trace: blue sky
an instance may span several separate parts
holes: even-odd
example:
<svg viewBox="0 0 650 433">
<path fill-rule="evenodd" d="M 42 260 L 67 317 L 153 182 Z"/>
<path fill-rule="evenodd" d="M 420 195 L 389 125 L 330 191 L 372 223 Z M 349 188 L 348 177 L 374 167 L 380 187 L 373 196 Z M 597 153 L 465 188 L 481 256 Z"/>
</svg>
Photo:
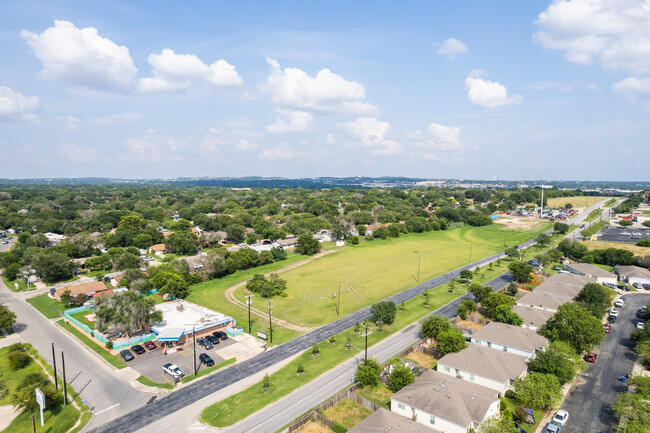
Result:
<svg viewBox="0 0 650 433">
<path fill-rule="evenodd" d="M 34 1 L 3 1 L 0 5 L 0 177 L 99 177 L 156 178 L 187 176 L 412 176 L 432 178 L 590 180 L 647 180 L 650 149 L 650 9 L 643 0 L 350 2 L 346 1 L 308 2 Z"/>
</svg>

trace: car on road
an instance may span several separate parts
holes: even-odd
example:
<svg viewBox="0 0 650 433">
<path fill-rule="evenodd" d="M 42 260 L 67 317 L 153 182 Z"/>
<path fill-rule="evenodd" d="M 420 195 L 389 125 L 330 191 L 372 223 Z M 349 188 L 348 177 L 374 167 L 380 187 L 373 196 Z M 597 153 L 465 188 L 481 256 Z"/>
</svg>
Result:
<svg viewBox="0 0 650 433">
<path fill-rule="evenodd" d="M 610 309 L 609 315 L 615 317 L 617 317 L 619 313 L 616 309 Z"/>
<path fill-rule="evenodd" d="M 558 410 L 554 416 L 551 421 L 552 423 L 556 423 L 562 426 L 566 423 L 569 417 L 569 413 L 565 410 L 560 409 L 562 410 Z M 594 355 L 595 357 L 595 354 L 591 353 L 590 354 L 590 355 Z"/>
<path fill-rule="evenodd" d="M 131 351 L 127 349 L 123 350 L 119 353 L 119 354 L 122 359 L 127 362 L 132 360 L 135 358 Z"/>
<path fill-rule="evenodd" d="M 606 333 L 610 333 L 611 327 L 612 326 L 608 323 L 604 324 L 604 329 Z"/>
<path fill-rule="evenodd" d="M 623 307 L 625 303 L 623 298 L 619 298 L 613 305 L 619 308 Z"/>
<path fill-rule="evenodd" d="M 221 331 L 215 331 L 213 334 L 214 336 L 219 338 L 222 340 L 226 340 L 228 339 L 228 335 L 225 332 Z"/>
<path fill-rule="evenodd" d="M 146 352 L 146 351 L 141 345 L 137 344 L 131 347 L 131 351 L 132 351 L 137 354 L 140 355 Z"/>
<path fill-rule="evenodd" d="M 215 364 L 213 359 L 207 354 L 206 353 L 202 353 L 199 357 L 200 362 L 209 367 L 213 366 Z"/>
<path fill-rule="evenodd" d="M 595 363 L 597 359 L 598 355 L 593 352 L 589 353 L 590 354 L 585 355 L 585 361 L 591 363 Z"/>
<path fill-rule="evenodd" d="M 158 347 L 157 346 L 153 341 L 148 341 L 143 343 L 146 349 L 150 350 L 154 350 Z"/>
<path fill-rule="evenodd" d="M 645 323 L 643 322 L 639 322 L 636 324 L 636 328 L 639 329 L 644 330 L 645 328 Z"/>
<path fill-rule="evenodd" d="M 209 335 L 205 337 L 208 341 L 214 345 L 219 344 L 220 340 L 219 338 L 214 336 L 215 335 Z"/>
<path fill-rule="evenodd" d="M 182 369 L 176 365 L 171 363 L 168 363 L 163 365 L 163 370 L 165 373 L 170 375 L 176 379 L 180 379 L 181 378 L 185 375 Z"/>
</svg>

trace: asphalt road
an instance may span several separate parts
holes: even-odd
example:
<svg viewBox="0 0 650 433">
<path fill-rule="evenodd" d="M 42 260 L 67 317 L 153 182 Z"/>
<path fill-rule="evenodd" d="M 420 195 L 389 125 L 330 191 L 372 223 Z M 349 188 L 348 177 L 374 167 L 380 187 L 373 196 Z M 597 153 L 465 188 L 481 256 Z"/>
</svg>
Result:
<svg viewBox="0 0 650 433">
<path fill-rule="evenodd" d="M 598 355 L 597 363 L 589 366 L 587 371 L 581 375 L 584 380 L 578 380 L 571 388 L 561 409 L 568 410 L 570 417 L 562 433 L 597 433 L 603 431 L 612 432 L 616 421 L 611 410 L 611 406 L 620 392 L 626 392 L 627 388 L 620 380 L 621 376 L 631 373 L 634 362 L 637 356 L 633 350 L 633 344 L 629 337 L 638 321 L 636 314 L 640 307 L 650 302 L 650 294 L 639 293 L 637 294 L 626 294 L 624 298 L 626 302 L 625 306 L 619 309 L 619 316 L 616 323 L 611 326 L 611 332 L 607 334 L 601 345 L 594 350 Z"/>
<path fill-rule="evenodd" d="M 92 410 L 94 414 L 90 425 L 97 425 L 119 417 L 127 412 L 135 405 L 144 405 L 150 396 L 134 389 L 109 366 L 74 337 L 57 327 L 54 322 L 46 318 L 39 312 L 23 300 L 21 295 L 10 292 L 0 279 L 0 303 L 6 306 L 18 316 L 14 329 L 25 341 L 30 343 L 51 366 L 52 356 L 51 344 L 54 343 L 57 362 L 57 369 L 61 375 L 61 351 L 65 352 L 66 376 L 68 381 Z"/>
</svg>

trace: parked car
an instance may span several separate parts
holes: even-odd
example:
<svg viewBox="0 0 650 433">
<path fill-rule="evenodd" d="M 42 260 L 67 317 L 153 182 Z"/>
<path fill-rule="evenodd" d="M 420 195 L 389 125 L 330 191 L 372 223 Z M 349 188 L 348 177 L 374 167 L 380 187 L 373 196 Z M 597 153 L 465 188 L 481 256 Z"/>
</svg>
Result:
<svg viewBox="0 0 650 433">
<path fill-rule="evenodd" d="M 148 341 L 143 343 L 146 349 L 150 350 L 154 350 L 158 347 L 157 346 L 153 341 Z"/>
<path fill-rule="evenodd" d="M 205 338 L 201 337 L 197 339 L 197 343 L 201 346 L 202 346 L 207 350 L 209 350 L 213 348 L 213 347 L 212 343 Z"/>
<path fill-rule="evenodd" d="M 617 317 L 619 313 L 617 310 L 612 308 L 613 309 L 610 309 L 609 315 L 612 316 Z"/>
<path fill-rule="evenodd" d="M 132 360 L 135 358 L 133 354 L 127 349 L 120 351 L 120 356 L 123 360 L 127 362 Z"/>
<path fill-rule="evenodd" d="M 628 286 L 622 285 L 617 285 L 616 287 L 619 289 L 626 291 L 630 291 L 630 288 Z"/>
<path fill-rule="evenodd" d="M 214 345 L 219 344 L 220 340 L 219 338 L 214 336 L 215 335 L 209 335 L 205 337 L 208 341 Z"/>
<path fill-rule="evenodd" d="M 558 410 L 550 422 L 558 424 L 561 426 L 565 426 L 564 425 L 567 421 L 569 417 L 569 413 L 565 410 L 560 409 L 562 410 Z M 596 354 L 592 353 L 589 355 L 595 355 Z"/>
<path fill-rule="evenodd" d="M 595 363 L 597 359 L 598 355 L 593 352 L 589 353 L 590 354 L 585 355 L 585 361 L 591 363 Z"/>
<path fill-rule="evenodd" d="M 552 422 L 549 422 L 543 432 L 544 433 L 560 433 L 562 429 L 562 425 L 559 425 Z"/>
<path fill-rule="evenodd" d="M 643 322 L 638 322 L 636 326 L 637 330 L 638 329 L 644 330 L 645 328 L 645 323 Z"/>
<path fill-rule="evenodd" d="M 619 308 L 623 307 L 625 303 L 623 298 L 619 298 L 613 305 Z"/>
<path fill-rule="evenodd" d="M 212 334 L 216 337 L 221 338 L 219 339 L 224 340 L 228 339 L 228 337 L 226 333 L 222 331 L 216 331 Z"/>
<path fill-rule="evenodd" d="M 609 323 L 605 323 L 607 324 L 604 324 L 604 329 L 606 333 L 609 333 L 611 329 L 611 327 Z"/>
<path fill-rule="evenodd" d="M 200 362 L 209 367 L 213 366 L 215 364 L 213 359 L 207 354 L 205 353 L 203 353 L 199 355 L 199 358 Z"/>
<path fill-rule="evenodd" d="M 145 353 L 146 351 L 141 345 L 137 344 L 133 346 L 132 345 L 131 349 L 133 352 L 139 355 Z"/>
<path fill-rule="evenodd" d="M 184 375 L 184 373 L 181 368 L 176 365 L 171 363 L 166 363 L 168 364 L 163 365 L 163 370 L 165 373 L 170 375 L 176 379 L 181 379 Z"/>
<path fill-rule="evenodd" d="M 608 316 L 607 321 L 610 323 L 615 323 L 616 321 L 616 316 L 610 316 L 612 315 Z"/>
</svg>

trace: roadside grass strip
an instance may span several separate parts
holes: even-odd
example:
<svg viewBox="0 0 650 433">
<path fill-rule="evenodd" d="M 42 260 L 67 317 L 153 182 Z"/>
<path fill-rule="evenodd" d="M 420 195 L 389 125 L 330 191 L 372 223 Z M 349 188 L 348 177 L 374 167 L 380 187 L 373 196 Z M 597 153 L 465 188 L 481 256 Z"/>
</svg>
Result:
<svg viewBox="0 0 650 433">
<path fill-rule="evenodd" d="M 73 325 L 64 323 L 64 320 L 60 320 L 56 322 L 59 326 L 72 334 L 92 350 L 98 354 L 116 368 L 121 369 L 126 367 L 126 365 L 118 356 L 110 354 L 107 350 L 73 326 Z"/>
<path fill-rule="evenodd" d="M 160 383 L 152 381 L 152 380 L 145 376 L 139 376 L 136 380 L 140 383 L 147 386 L 159 388 L 164 389 L 174 389 L 174 385 L 170 382 Z"/>
<path fill-rule="evenodd" d="M 236 363 L 236 358 L 232 358 L 222 362 L 211 367 L 202 368 L 202 369 L 198 371 L 196 376 L 193 374 L 187 375 L 181 379 L 181 383 L 187 383 L 191 381 L 199 378 L 220 369 L 232 364 Z"/>
<path fill-rule="evenodd" d="M 57 318 L 62 317 L 64 311 L 68 308 L 62 303 L 56 300 L 49 297 L 48 294 L 43 294 L 27 299 L 26 301 L 35 308 L 48 319 L 53 319 Z"/>
</svg>

